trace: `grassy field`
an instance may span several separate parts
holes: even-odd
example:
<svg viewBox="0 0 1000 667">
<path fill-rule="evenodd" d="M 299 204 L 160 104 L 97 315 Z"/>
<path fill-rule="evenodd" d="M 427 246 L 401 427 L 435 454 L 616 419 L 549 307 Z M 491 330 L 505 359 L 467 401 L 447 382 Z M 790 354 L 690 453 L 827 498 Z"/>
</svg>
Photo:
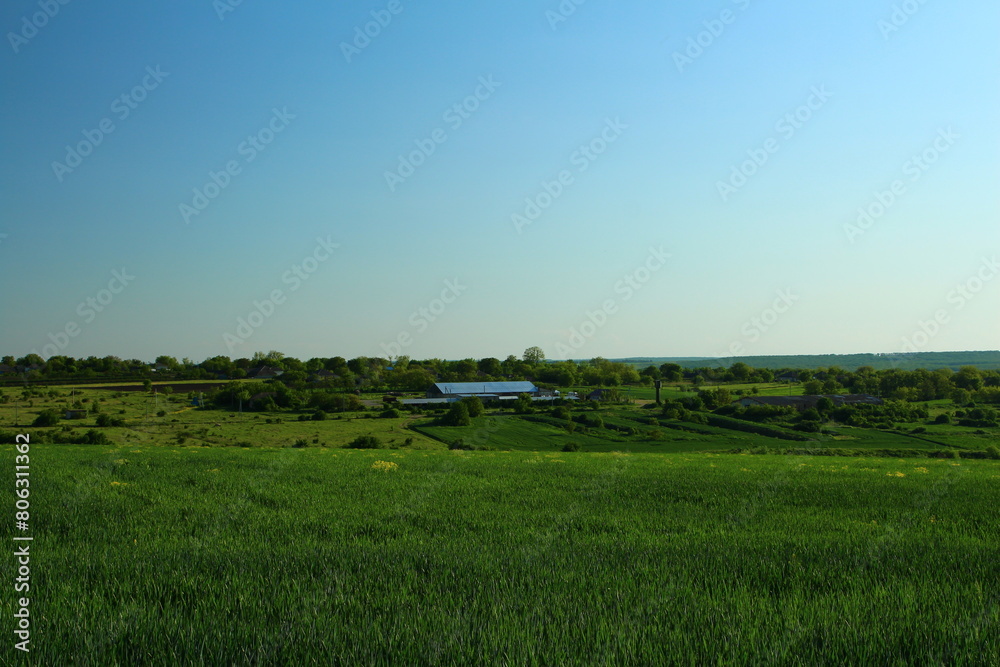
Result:
<svg viewBox="0 0 1000 667">
<path fill-rule="evenodd" d="M 796 442 L 716 425 L 657 419 L 659 411 L 642 409 L 642 405 L 608 406 L 596 411 L 575 409 L 574 414 L 601 415 L 605 428 L 577 428 L 571 433 L 564 428 L 565 422 L 548 417 L 542 409 L 526 421 L 508 412 L 477 419 L 471 427 L 436 427 L 431 417 L 405 414 L 402 418 L 378 419 L 378 410 L 330 415 L 326 421 L 298 421 L 296 413 L 264 413 L 197 409 L 186 396 L 109 391 L 103 389 L 56 387 L 26 401 L 0 403 L 0 430 L 10 430 L 17 420 L 23 427 L 44 409 L 64 410 L 77 400 L 88 411 L 96 403 L 102 413 L 125 420 L 125 427 L 100 429 L 113 441 L 125 445 L 283 447 L 302 445 L 341 448 L 359 436 L 373 435 L 391 448 L 442 449 L 459 438 L 490 449 L 557 451 L 571 442 L 588 452 L 628 451 L 633 453 L 764 448 L 781 449 L 796 446 Z M 1000 428 L 976 429 L 949 424 L 933 424 L 931 419 L 922 422 L 900 423 L 895 431 L 828 425 L 825 433 L 808 434 L 808 447 L 864 449 L 981 450 L 1000 441 Z M 95 427 L 96 414 L 89 414 L 82 420 L 63 420 L 60 426 L 41 430 L 80 435 Z M 928 404 L 931 417 L 954 406 L 940 400 Z M 636 429 L 631 436 L 618 427 Z M 633 393 L 645 392 L 648 388 L 632 388 Z M 923 427 L 923 433 L 910 432 Z"/>
<path fill-rule="evenodd" d="M 997 559 L 1000 461 L 721 455 L 706 453 L 634 454 L 238 448 L 34 445 L 32 449 L 32 650 L 27 664 L 560 664 L 997 664 L 1000 659 L 1000 563 Z M 2 601 L 5 616 L 14 612 L 9 594 Z M 13 475 L 9 475 L 4 494 L 13 497 Z"/>
</svg>

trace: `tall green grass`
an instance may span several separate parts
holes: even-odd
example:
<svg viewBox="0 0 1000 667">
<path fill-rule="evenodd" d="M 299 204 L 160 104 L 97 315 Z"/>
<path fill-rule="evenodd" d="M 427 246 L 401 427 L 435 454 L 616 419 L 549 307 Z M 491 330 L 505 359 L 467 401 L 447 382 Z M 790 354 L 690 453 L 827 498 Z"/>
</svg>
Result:
<svg viewBox="0 0 1000 667">
<path fill-rule="evenodd" d="M 997 664 L 1000 563 L 996 558 L 1000 463 L 988 461 L 850 459 L 696 454 L 647 455 L 567 453 L 358 451 L 319 449 L 122 448 L 38 445 L 32 449 L 33 501 L 32 664 L 718 664 Z M 2 614 L 12 613 L 12 594 L 3 596 Z M 371 467 L 380 460 L 398 464 L 386 472 Z"/>
</svg>

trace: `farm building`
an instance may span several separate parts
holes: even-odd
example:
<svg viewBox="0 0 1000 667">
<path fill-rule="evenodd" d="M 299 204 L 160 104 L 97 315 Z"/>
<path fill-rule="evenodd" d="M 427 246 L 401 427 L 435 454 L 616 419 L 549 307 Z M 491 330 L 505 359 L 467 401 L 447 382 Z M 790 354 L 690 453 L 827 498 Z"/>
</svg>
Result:
<svg viewBox="0 0 1000 667">
<path fill-rule="evenodd" d="M 515 381 L 513 382 L 470 382 L 448 383 L 436 383 L 429 388 L 426 394 L 427 398 L 460 398 L 470 396 L 477 396 L 484 400 L 493 400 L 504 397 L 514 397 L 526 393 L 533 397 L 543 395 L 542 391 L 529 381 Z"/>
<path fill-rule="evenodd" d="M 791 396 L 753 396 L 741 398 L 736 401 L 741 407 L 762 406 L 793 407 L 801 411 L 810 408 L 815 407 L 821 398 L 828 398 L 838 407 L 846 405 L 866 404 L 873 405 L 883 405 L 883 399 L 864 394 L 852 394 L 850 395 L 813 395 Z"/>
</svg>

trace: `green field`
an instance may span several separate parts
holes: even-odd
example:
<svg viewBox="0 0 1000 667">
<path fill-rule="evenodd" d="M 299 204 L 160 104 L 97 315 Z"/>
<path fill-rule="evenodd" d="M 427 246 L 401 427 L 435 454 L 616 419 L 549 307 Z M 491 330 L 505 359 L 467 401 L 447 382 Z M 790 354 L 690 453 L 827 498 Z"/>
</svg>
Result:
<svg viewBox="0 0 1000 667">
<path fill-rule="evenodd" d="M 309 411 L 245 412 L 196 408 L 187 397 L 61 386 L 0 403 L 0 433 L 31 433 L 32 647 L 27 664 L 156 664 L 995 664 L 1000 659 L 998 525 L 1000 461 L 986 458 L 1000 431 L 935 422 L 937 414 L 955 409 L 948 401 L 929 402 L 919 421 L 863 429 L 827 420 L 819 432 L 796 431 L 796 416 L 766 424 L 703 411 L 669 419 L 634 387 L 630 402 L 619 405 L 574 404 L 569 413 L 538 405 L 529 415 L 491 409 L 467 426 L 442 426 L 431 413 L 381 418 L 378 396 L 366 396 L 373 409 L 312 420 Z M 44 428 L 24 427 L 45 409 L 64 410 L 76 402 L 87 415 Z M 380 450 L 347 449 L 358 436 L 378 437 Z M 43 440 L 74 443 L 95 432 L 103 444 L 42 444 Z M 98 414 L 122 419 L 121 426 L 97 427 Z M 4 596 L 2 612 L 14 613 L 14 596 Z M 458 441 L 479 451 L 448 451 Z M 13 474 L 4 493 L 13 499 Z"/>
<path fill-rule="evenodd" d="M 724 418 L 711 425 L 659 418 L 659 411 L 643 409 L 650 401 L 639 397 L 652 388 L 631 388 L 634 404 L 602 407 L 598 410 L 574 408 L 573 414 L 600 415 L 606 427 L 565 429 L 565 421 L 552 418 L 545 407 L 526 417 L 492 410 L 468 427 L 436 426 L 432 416 L 404 414 L 401 418 L 378 419 L 379 409 L 330 415 L 326 421 L 298 421 L 296 412 L 247 412 L 198 409 L 183 395 L 151 397 L 140 392 L 119 392 L 90 388 L 55 387 L 27 401 L 0 403 L 0 430 L 10 431 L 16 422 L 25 427 L 45 408 L 61 412 L 77 400 L 88 411 L 96 402 L 101 412 L 124 420 L 125 426 L 99 429 L 112 441 L 123 445 L 280 447 L 301 446 L 342 448 L 361 435 L 374 435 L 388 448 L 443 449 L 460 438 L 488 449 L 557 451 L 570 442 L 589 452 L 629 451 L 636 452 L 711 451 L 760 448 L 785 449 L 804 445 L 796 442 L 731 428 L 732 420 Z M 828 423 L 824 433 L 807 434 L 807 448 L 896 449 L 939 451 L 949 449 L 981 451 L 1000 442 L 1000 428 L 976 429 L 948 424 L 936 424 L 931 419 L 897 424 L 895 430 L 860 428 Z M 37 430 L 73 437 L 95 428 L 96 413 L 82 419 L 61 421 L 60 426 Z M 927 403 L 932 418 L 949 407 L 944 400 Z M 760 385 L 762 394 L 777 390 L 779 386 Z M 694 394 L 675 390 L 676 398 Z M 632 436 L 621 428 L 634 427 Z M 775 426 L 776 430 L 789 432 L 787 427 Z"/>
<path fill-rule="evenodd" d="M 35 445 L 32 449 L 32 664 L 582 664 L 996 664 L 1000 657 L 996 505 L 1000 500 L 1000 463 L 993 461 L 677 454 L 367 451 L 303 448 L 102 447 Z M 397 466 L 385 471 L 372 467 L 380 460 Z M 3 614 L 12 614 L 12 599 L 5 595 Z"/>
</svg>

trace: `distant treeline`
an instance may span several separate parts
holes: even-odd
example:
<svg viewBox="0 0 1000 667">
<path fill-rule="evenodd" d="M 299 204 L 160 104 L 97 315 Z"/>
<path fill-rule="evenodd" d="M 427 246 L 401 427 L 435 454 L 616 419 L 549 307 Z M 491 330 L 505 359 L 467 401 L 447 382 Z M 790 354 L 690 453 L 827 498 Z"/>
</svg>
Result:
<svg viewBox="0 0 1000 667">
<path fill-rule="evenodd" d="M 516 357 L 455 360 L 363 357 L 348 360 L 342 357 L 312 358 L 304 361 L 275 351 L 257 353 L 250 358 L 213 357 L 199 363 L 160 355 L 153 364 L 113 357 L 76 359 L 59 355 L 45 360 L 32 354 L 20 359 L 5 356 L 0 363 L 0 386 L 101 383 L 131 381 L 164 383 L 212 380 L 267 380 L 294 390 L 318 388 L 349 392 L 405 391 L 423 392 L 436 382 L 475 382 L 529 380 L 542 388 L 647 385 L 659 380 L 669 383 L 686 383 L 697 388 L 728 384 L 801 383 L 806 394 L 862 393 L 892 399 L 914 401 L 950 398 L 996 403 L 1000 387 L 1000 371 L 965 364 L 956 371 L 947 368 L 906 370 L 898 367 L 878 369 L 871 365 L 850 369 L 836 365 L 805 367 L 786 366 L 772 369 L 739 361 L 725 367 L 716 363 L 690 368 L 674 362 L 639 366 L 598 357 L 585 361 L 547 361 L 537 346 Z"/>
</svg>

